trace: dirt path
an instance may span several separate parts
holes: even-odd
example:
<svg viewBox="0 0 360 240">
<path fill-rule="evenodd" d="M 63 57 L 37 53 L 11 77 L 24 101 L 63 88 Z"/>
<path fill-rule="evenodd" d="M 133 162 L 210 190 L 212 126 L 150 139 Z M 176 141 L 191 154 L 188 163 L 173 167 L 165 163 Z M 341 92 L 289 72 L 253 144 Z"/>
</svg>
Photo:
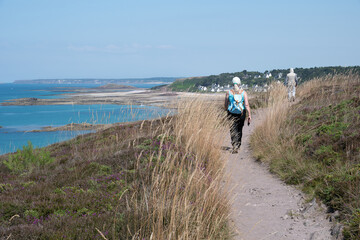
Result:
<svg viewBox="0 0 360 240">
<path fill-rule="evenodd" d="M 242 145 L 240 152 L 237 154 L 231 154 L 224 152 L 229 158 L 226 168 L 227 173 L 230 175 L 230 185 L 233 189 L 231 194 L 232 200 L 232 220 L 237 233 L 234 239 L 253 240 L 280 240 L 284 239 L 297 240 L 304 240 L 336 239 L 331 235 L 331 231 L 339 232 L 338 225 L 334 228 L 327 218 L 324 207 L 319 206 L 315 201 L 309 203 L 305 203 L 303 194 L 298 190 L 285 184 L 269 172 L 266 166 L 262 165 L 253 158 L 249 147 L 249 136 L 254 129 L 262 120 L 261 110 L 253 115 L 253 123 L 249 126 L 244 126 Z M 230 147 L 230 135 L 226 141 L 224 147 Z"/>
</svg>

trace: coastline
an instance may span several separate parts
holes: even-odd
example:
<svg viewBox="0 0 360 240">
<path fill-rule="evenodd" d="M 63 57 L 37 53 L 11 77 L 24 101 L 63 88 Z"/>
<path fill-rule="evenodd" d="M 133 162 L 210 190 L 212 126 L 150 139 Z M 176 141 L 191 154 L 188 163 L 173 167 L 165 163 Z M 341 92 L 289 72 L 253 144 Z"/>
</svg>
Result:
<svg viewBox="0 0 360 240">
<path fill-rule="evenodd" d="M 10 122 L 3 122 L 1 130 L 0 147 L 1 155 L 21 149 L 29 140 L 33 143 L 35 147 L 42 147 L 50 145 L 54 143 L 68 140 L 80 134 L 84 134 L 87 132 L 94 132 L 118 125 L 126 125 L 144 118 L 152 116 L 151 118 L 156 117 L 151 109 L 157 109 L 161 112 L 172 108 L 170 103 L 177 98 L 177 93 L 168 93 L 142 88 L 123 88 L 116 86 L 109 86 L 117 88 L 102 87 L 93 88 L 67 88 L 65 87 L 42 90 L 43 89 L 22 88 L 22 91 L 28 91 L 26 94 L 2 95 L 0 103 L 1 113 L 3 117 L 10 116 L 5 120 L 14 119 Z M 112 120 L 89 122 L 86 116 L 92 113 L 89 111 L 96 111 L 95 115 L 89 118 L 104 118 L 105 115 L 96 115 L 100 112 L 108 112 L 105 116 Z M 136 112 L 145 113 L 150 109 L 145 115 L 139 118 L 131 115 L 128 116 L 128 111 L 122 109 L 130 109 L 130 115 L 133 110 Z M 40 123 L 36 123 L 36 117 L 40 117 L 45 120 Z M 32 111 L 39 112 L 39 116 L 33 116 Z M 58 114 L 64 109 L 66 116 Z M 113 111 L 117 111 L 117 115 L 113 117 Z M 53 113 L 60 115 L 54 119 Z M 91 109 L 85 106 L 95 105 Z M 72 111 L 76 111 L 76 115 L 72 116 Z M 20 118 L 13 118 L 19 113 Z M 15 90 L 9 87 L 8 90 L 15 91 Z M 38 93 L 44 90 L 44 94 Z M 117 110 L 108 110 L 113 108 Z M 80 111 L 84 111 L 83 115 Z M 29 111 L 27 106 L 30 106 Z M 63 121 L 59 119 L 66 119 Z"/>
<path fill-rule="evenodd" d="M 91 130 L 95 130 L 104 129 L 115 125 L 117 124 L 99 124 L 79 123 L 72 123 L 57 127 L 48 126 L 44 127 L 43 127 L 40 129 L 33 130 L 27 131 L 25 132 L 46 132 L 65 131 L 74 131 Z"/>
<path fill-rule="evenodd" d="M 178 101 L 197 98 L 204 98 L 208 101 L 216 101 L 223 97 L 223 94 L 183 92 L 177 92 L 154 90 L 139 88 L 108 88 L 104 87 L 90 88 L 65 88 L 61 88 L 61 93 L 58 92 L 59 88 L 56 88 L 52 90 L 54 92 L 53 96 L 63 96 L 58 98 L 40 98 L 32 97 L 13 99 L 8 99 L 0 102 L 0 106 L 11 106 L 56 105 L 109 105 L 134 105 L 147 107 L 150 106 L 171 109 L 175 109 L 179 108 Z M 49 125 L 39 129 L 19 131 L 26 133 L 31 133 L 50 132 L 94 130 L 95 131 L 108 128 L 113 126 L 127 124 L 131 122 L 121 122 L 105 124 L 92 124 L 85 122 L 81 122 L 79 123 L 72 123 L 64 125 L 57 125 L 56 127 Z"/>
<path fill-rule="evenodd" d="M 69 93 L 57 94 L 60 96 L 65 96 L 65 98 L 44 99 L 42 98 L 26 98 L 12 99 L 6 100 L 0 103 L 3 106 L 17 106 L 40 105 L 81 105 L 104 104 L 129 105 L 141 105 L 164 106 L 168 102 L 175 98 L 180 94 L 174 93 L 166 93 L 157 91 L 138 89 L 140 90 L 122 91 L 105 91 L 73 93 Z"/>
<path fill-rule="evenodd" d="M 55 98 L 51 99 L 37 98 L 32 97 L 28 98 L 8 99 L 0 103 L 1 106 L 19 106 L 42 105 L 81 105 L 104 104 L 127 105 L 142 105 L 162 107 L 169 108 L 173 108 L 175 102 L 182 98 L 185 99 L 197 97 L 213 98 L 218 99 L 219 95 L 224 96 L 221 94 L 211 94 L 183 92 L 175 92 L 141 89 L 126 91 L 123 90 L 119 91 L 110 91 L 107 89 L 96 89 L 95 93 L 92 89 L 81 89 L 83 90 L 73 93 L 69 93 L 55 94 L 55 96 L 65 96 L 65 98 Z"/>
<path fill-rule="evenodd" d="M 221 94 L 203 94 L 187 92 L 162 92 L 150 90 L 133 90 L 135 91 L 123 92 L 113 92 L 109 93 L 105 92 L 99 93 L 88 93 L 76 94 L 77 101 L 70 99 L 67 101 L 61 101 L 62 99 L 42 99 L 35 104 L 26 104 L 32 101 L 29 98 L 27 102 L 22 99 L 15 99 L 18 101 L 12 102 L 8 105 L 20 106 L 27 105 L 48 105 L 87 104 L 97 104 L 138 105 L 162 107 L 170 109 L 176 109 L 178 108 L 177 104 L 180 99 L 184 100 L 198 98 L 204 98 L 209 101 L 217 101 L 224 96 Z M 57 127 L 49 126 L 42 127 L 41 129 L 37 129 L 23 132 L 44 132 L 67 131 L 98 130 L 102 130 L 110 127 L 129 124 L 135 122 L 122 122 L 106 124 L 92 124 L 84 122 L 82 123 L 72 123 Z M 131 102 L 131 100 L 139 96 L 143 97 L 138 101 Z M 143 94 L 149 94 L 146 96 Z"/>
</svg>

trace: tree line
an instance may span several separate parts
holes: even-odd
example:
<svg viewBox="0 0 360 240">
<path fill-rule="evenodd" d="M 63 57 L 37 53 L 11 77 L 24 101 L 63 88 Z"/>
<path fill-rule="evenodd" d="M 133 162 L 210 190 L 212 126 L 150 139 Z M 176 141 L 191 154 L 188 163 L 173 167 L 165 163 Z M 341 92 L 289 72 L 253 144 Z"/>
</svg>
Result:
<svg viewBox="0 0 360 240">
<path fill-rule="evenodd" d="M 244 70 L 240 72 L 228 73 L 222 73 L 218 75 L 213 75 L 201 77 L 195 77 L 189 78 L 179 79 L 174 82 L 169 86 L 171 90 L 176 91 L 197 91 L 199 86 L 211 87 L 214 84 L 218 84 L 222 86 L 225 86 L 232 83 L 232 78 L 236 76 L 241 78 L 242 84 L 246 84 L 249 86 L 269 84 L 273 81 L 283 81 L 285 78 L 287 73 L 289 73 L 289 69 L 274 69 L 270 71 L 261 72 L 255 71 L 250 71 Z M 294 68 L 295 73 L 297 73 L 301 83 L 309 80 L 314 78 L 321 77 L 327 75 L 342 74 L 351 72 L 355 74 L 360 74 L 360 66 L 352 66 L 348 67 L 336 66 L 332 66 L 330 67 L 324 67 L 302 68 Z"/>
</svg>

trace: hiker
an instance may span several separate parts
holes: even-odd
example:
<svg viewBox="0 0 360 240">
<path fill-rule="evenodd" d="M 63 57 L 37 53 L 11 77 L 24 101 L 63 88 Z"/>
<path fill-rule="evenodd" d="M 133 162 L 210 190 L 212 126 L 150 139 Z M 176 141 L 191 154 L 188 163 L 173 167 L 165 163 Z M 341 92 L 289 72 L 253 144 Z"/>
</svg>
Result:
<svg viewBox="0 0 360 240">
<path fill-rule="evenodd" d="M 233 147 L 232 153 L 237 153 L 241 145 L 242 131 L 244 124 L 246 116 L 246 112 L 248 112 L 248 126 L 251 121 L 251 113 L 247 93 L 241 87 L 241 81 L 239 77 L 234 77 L 232 80 L 234 87 L 226 93 L 225 100 L 225 108 L 227 111 L 228 117 L 231 121 L 230 133 L 231 137 L 231 143 Z"/>
<path fill-rule="evenodd" d="M 287 86 L 288 90 L 288 100 L 291 101 L 295 101 L 295 97 L 296 89 L 298 81 L 298 78 L 296 73 L 294 73 L 294 69 L 292 68 L 290 68 L 290 73 L 287 74 L 285 81 L 285 86 Z"/>
</svg>

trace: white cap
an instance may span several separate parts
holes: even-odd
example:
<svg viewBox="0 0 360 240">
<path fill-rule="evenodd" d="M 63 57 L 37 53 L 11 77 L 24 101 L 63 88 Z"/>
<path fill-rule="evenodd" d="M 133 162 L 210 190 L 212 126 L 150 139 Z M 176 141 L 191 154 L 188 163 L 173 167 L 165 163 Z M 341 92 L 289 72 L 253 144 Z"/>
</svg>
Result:
<svg viewBox="0 0 360 240">
<path fill-rule="evenodd" d="M 232 83 L 235 84 L 240 85 L 241 83 L 241 81 L 239 77 L 235 77 L 232 79 Z"/>
</svg>

